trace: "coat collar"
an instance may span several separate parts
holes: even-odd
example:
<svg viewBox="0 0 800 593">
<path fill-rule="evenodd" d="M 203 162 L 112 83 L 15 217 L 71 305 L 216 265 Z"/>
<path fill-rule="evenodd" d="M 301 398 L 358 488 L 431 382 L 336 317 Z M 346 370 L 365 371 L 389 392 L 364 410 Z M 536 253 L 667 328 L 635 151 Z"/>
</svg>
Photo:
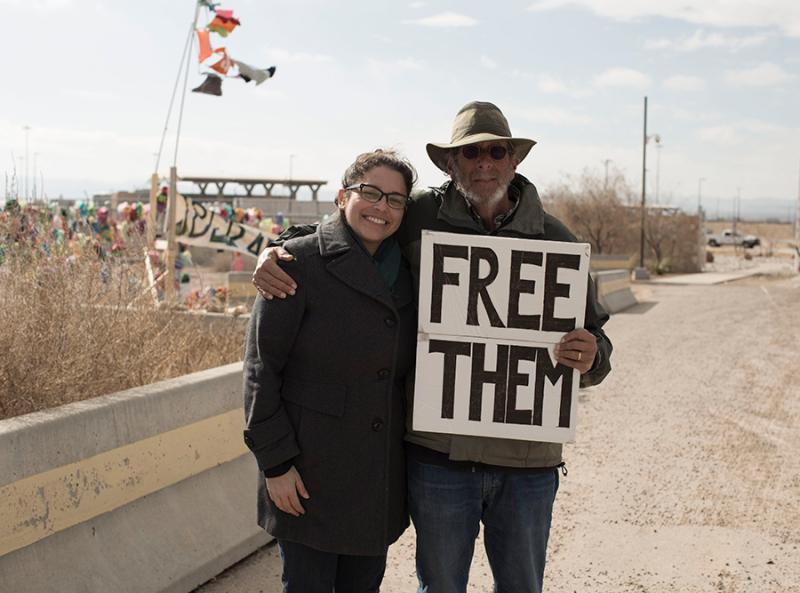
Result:
<svg viewBox="0 0 800 593">
<path fill-rule="evenodd" d="M 318 242 L 320 254 L 325 257 L 329 257 L 341 254 L 353 248 L 359 249 L 354 240 L 350 232 L 346 227 L 340 213 L 338 211 L 327 220 L 319 225 L 318 230 Z"/>
<path fill-rule="evenodd" d="M 544 212 L 542 204 L 535 186 L 522 175 L 516 174 L 511 184 L 519 190 L 519 203 L 510 221 L 499 228 L 511 230 L 530 236 L 540 235 L 544 233 Z M 472 229 L 484 234 L 487 230 L 473 218 L 468 209 L 464 197 L 456 188 L 454 182 L 448 181 L 438 190 L 442 197 L 442 203 L 438 214 L 438 218 L 452 225 Z"/>
<path fill-rule="evenodd" d="M 390 291 L 383 280 L 375 263 L 370 256 L 357 242 L 345 225 L 341 215 L 334 215 L 318 227 L 318 243 L 321 256 L 329 259 L 326 268 L 334 276 L 355 290 L 373 298 L 392 309 L 396 307 Z"/>
</svg>

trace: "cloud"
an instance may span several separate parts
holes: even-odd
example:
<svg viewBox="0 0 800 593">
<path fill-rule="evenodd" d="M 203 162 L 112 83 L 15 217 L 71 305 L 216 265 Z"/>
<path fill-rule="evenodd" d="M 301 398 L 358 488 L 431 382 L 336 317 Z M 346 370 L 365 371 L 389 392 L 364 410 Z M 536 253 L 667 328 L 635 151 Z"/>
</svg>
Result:
<svg viewBox="0 0 800 593">
<path fill-rule="evenodd" d="M 700 2 L 689 2 L 681 0 L 539 0 L 529 6 L 529 10 L 538 12 L 559 9 L 570 6 L 583 7 L 601 16 L 621 21 L 633 21 L 653 17 L 662 17 L 680 20 L 700 25 L 720 27 L 775 27 L 787 35 L 800 38 L 800 3 L 793 0 L 707 0 Z"/>
<path fill-rule="evenodd" d="M 698 138 L 703 141 L 718 144 L 727 145 L 739 142 L 739 136 L 734 126 L 728 125 L 723 125 L 719 126 L 715 126 L 702 128 L 698 131 Z"/>
<path fill-rule="evenodd" d="M 495 61 L 488 57 L 484 55 L 483 54 L 480 58 L 480 62 L 483 67 L 490 69 L 495 69 L 497 68 L 497 64 Z"/>
<path fill-rule="evenodd" d="M 663 84 L 664 88 L 673 91 L 684 92 L 697 91 L 705 88 L 705 81 L 699 77 L 684 75 L 675 75 L 664 80 Z"/>
<path fill-rule="evenodd" d="M 794 79 L 796 76 L 786 71 L 780 66 L 770 62 L 764 62 L 752 68 L 737 70 L 728 70 L 725 74 L 725 81 L 731 84 L 741 86 L 770 86 L 779 85 Z"/>
<path fill-rule="evenodd" d="M 627 68 L 611 68 L 594 77 L 594 85 L 600 87 L 628 87 L 641 89 L 648 87 L 651 83 L 650 77 L 636 70 Z"/>
<path fill-rule="evenodd" d="M 414 9 L 421 8 L 427 5 L 427 3 L 423 1 L 414 1 L 409 4 L 409 7 Z"/>
<path fill-rule="evenodd" d="M 35 10 L 36 12 L 45 13 L 51 12 L 72 7 L 73 0 L 29 0 L 25 1 L 21 0 L 0 0 L 0 8 L 9 8 L 22 7 Z"/>
<path fill-rule="evenodd" d="M 647 50 L 668 50 L 684 52 L 689 52 L 707 48 L 724 48 L 734 52 L 742 49 L 759 46 L 766 42 L 771 37 L 767 34 L 757 34 L 739 37 L 733 36 L 727 36 L 718 32 L 705 32 L 701 29 L 697 29 L 691 36 L 680 39 L 661 38 L 647 41 L 644 46 Z"/>
<path fill-rule="evenodd" d="M 757 136 L 764 140 L 772 141 L 789 140 L 795 138 L 798 130 L 755 119 L 745 119 L 738 121 L 719 125 L 700 128 L 697 133 L 699 139 L 705 142 L 722 145 L 741 144 Z"/>
<path fill-rule="evenodd" d="M 568 89 L 565 83 L 558 79 L 549 75 L 541 75 L 537 84 L 537 88 L 542 92 L 551 94 L 562 93 L 567 93 Z"/>
<path fill-rule="evenodd" d="M 515 114 L 531 122 L 555 125 L 586 125 L 592 123 L 592 118 L 588 116 L 557 107 L 541 107 L 543 108 L 525 109 L 515 112 Z"/>
<path fill-rule="evenodd" d="M 457 13 L 451 12 L 445 12 L 435 15 L 413 20 L 404 21 L 405 24 L 414 24 L 423 26 L 447 28 L 462 27 L 469 27 L 474 26 L 479 22 L 471 17 Z"/>
<path fill-rule="evenodd" d="M 326 63 L 333 62 L 334 58 L 329 55 L 304 52 L 291 52 L 282 48 L 271 48 L 266 51 L 269 60 L 281 63 Z"/>
<path fill-rule="evenodd" d="M 511 73 L 516 77 L 535 80 L 537 89 L 542 93 L 547 94 L 562 94 L 572 98 L 584 98 L 591 95 L 595 92 L 586 85 L 580 85 L 565 81 L 547 73 L 542 74 L 535 76 L 516 70 Z"/>
<path fill-rule="evenodd" d="M 425 70 L 426 66 L 425 62 L 411 58 L 400 58 L 392 60 L 381 60 L 370 57 L 367 61 L 367 68 L 369 73 L 375 78 L 382 79 L 393 76 L 399 71 L 409 72 Z"/>
</svg>

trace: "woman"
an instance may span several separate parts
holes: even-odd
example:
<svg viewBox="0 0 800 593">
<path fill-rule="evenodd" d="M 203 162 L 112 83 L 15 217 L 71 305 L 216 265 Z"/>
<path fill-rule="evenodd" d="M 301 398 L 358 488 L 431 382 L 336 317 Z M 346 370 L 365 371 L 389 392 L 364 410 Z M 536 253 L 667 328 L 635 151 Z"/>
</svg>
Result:
<svg viewBox="0 0 800 593">
<path fill-rule="evenodd" d="M 316 233 L 285 243 L 295 259 L 284 266 L 300 284 L 294 299 L 256 300 L 246 341 L 244 384 L 246 422 L 245 439 L 265 476 L 268 497 L 260 498 L 259 521 L 278 541 L 283 561 L 284 593 L 377 592 L 385 569 L 387 549 L 408 526 L 403 446 L 404 422 L 404 379 L 413 362 L 416 316 L 411 277 L 393 236 L 400 224 L 416 174 L 409 163 L 392 151 L 378 150 L 360 155 L 346 171 L 337 198 L 338 214 L 319 226 Z"/>
</svg>

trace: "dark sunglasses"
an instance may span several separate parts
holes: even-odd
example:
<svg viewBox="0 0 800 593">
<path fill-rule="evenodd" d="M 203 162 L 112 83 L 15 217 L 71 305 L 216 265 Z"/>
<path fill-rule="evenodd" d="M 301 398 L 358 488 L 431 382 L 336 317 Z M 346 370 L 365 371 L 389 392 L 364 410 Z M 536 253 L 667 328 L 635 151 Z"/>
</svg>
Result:
<svg viewBox="0 0 800 593">
<path fill-rule="evenodd" d="M 508 153 L 507 147 L 500 145 L 493 145 L 487 149 L 483 149 L 476 145 L 472 144 L 472 145 L 461 146 L 461 153 L 463 157 L 469 160 L 473 160 L 477 158 L 485 151 L 487 152 L 493 160 L 502 160 Z"/>
<path fill-rule="evenodd" d="M 397 209 L 404 209 L 410 199 L 407 195 L 395 192 L 384 192 L 378 187 L 368 184 L 360 184 L 344 187 L 345 191 L 354 191 L 358 192 L 361 198 L 370 203 L 378 203 L 385 195 L 388 206 Z"/>
</svg>

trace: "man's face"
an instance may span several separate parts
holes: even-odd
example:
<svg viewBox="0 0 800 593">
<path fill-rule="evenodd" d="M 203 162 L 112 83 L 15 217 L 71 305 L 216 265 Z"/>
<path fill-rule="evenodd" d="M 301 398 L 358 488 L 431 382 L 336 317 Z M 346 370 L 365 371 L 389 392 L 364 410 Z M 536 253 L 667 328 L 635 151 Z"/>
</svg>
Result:
<svg viewBox="0 0 800 593">
<path fill-rule="evenodd" d="M 456 149 L 456 154 L 451 156 L 448 165 L 448 172 L 455 183 L 458 190 L 473 203 L 490 203 L 498 201 L 506 195 L 509 184 L 513 180 L 517 164 L 508 150 L 508 144 L 501 141 L 489 141 L 469 145 Z"/>
</svg>

